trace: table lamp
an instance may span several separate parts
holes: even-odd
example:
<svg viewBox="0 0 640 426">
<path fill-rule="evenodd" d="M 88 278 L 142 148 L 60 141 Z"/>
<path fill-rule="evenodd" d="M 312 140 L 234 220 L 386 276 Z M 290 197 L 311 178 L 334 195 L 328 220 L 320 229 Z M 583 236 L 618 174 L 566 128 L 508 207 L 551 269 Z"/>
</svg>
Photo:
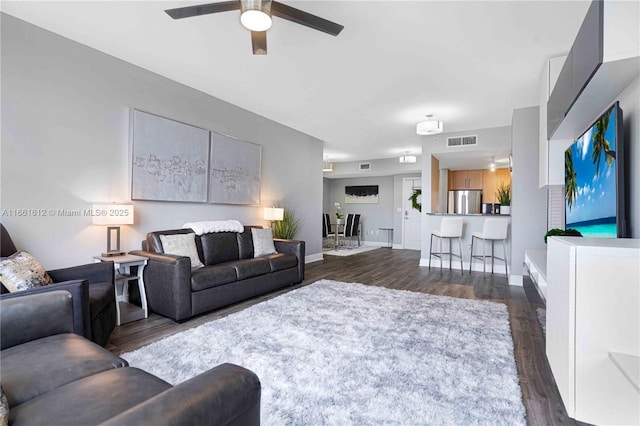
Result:
<svg viewBox="0 0 640 426">
<path fill-rule="evenodd" d="M 134 206 L 121 204 L 97 204 L 93 206 L 93 224 L 100 225 L 129 225 L 134 224 Z M 120 226 L 107 226 L 107 251 L 101 255 L 105 257 L 122 255 L 126 254 L 120 248 Z"/>
<path fill-rule="evenodd" d="M 264 210 L 264 219 L 270 221 L 272 228 L 274 222 L 283 220 L 284 214 L 284 208 L 269 207 L 265 207 Z"/>
</svg>

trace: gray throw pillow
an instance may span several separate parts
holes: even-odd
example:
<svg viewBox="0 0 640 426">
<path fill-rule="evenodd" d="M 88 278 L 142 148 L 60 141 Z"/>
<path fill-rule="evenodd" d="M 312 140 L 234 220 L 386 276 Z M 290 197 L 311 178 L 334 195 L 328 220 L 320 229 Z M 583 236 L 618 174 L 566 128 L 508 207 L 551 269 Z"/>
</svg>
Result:
<svg viewBox="0 0 640 426">
<path fill-rule="evenodd" d="M 24 251 L 20 251 L 7 258 L 0 260 L 0 282 L 11 292 L 21 291 L 50 284 L 54 282 L 44 268 L 33 256 Z"/>
<path fill-rule="evenodd" d="M 274 245 L 273 238 L 272 230 L 269 228 L 262 229 L 258 228 L 251 228 L 254 250 L 254 257 L 258 257 L 272 254 L 277 253 Z"/>
<path fill-rule="evenodd" d="M 187 233 L 189 234 L 160 235 L 160 239 L 162 244 L 164 253 L 169 254 L 189 257 L 191 261 L 191 268 L 200 268 L 204 266 L 202 262 L 200 261 L 195 242 L 195 233 Z"/>
</svg>

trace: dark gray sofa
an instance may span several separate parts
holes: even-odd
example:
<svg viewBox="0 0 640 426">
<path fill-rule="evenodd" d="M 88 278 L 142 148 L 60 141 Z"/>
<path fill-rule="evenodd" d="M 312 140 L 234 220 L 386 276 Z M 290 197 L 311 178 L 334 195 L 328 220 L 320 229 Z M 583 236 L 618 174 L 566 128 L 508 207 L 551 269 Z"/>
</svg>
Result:
<svg viewBox="0 0 640 426">
<path fill-rule="evenodd" d="M 2 387 L 9 404 L 9 422 L 12 426 L 25 425 L 206 425 L 259 425 L 261 386 L 258 377 L 250 371 L 232 364 L 222 364 L 174 387 L 157 377 L 137 368 L 128 367 L 127 362 L 88 340 L 74 333 L 72 299 L 68 291 L 55 291 L 0 300 L 1 343 L 0 366 L 2 373 Z"/>
<path fill-rule="evenodd" d="M 191 233 L 192 229 L 183 229 L 149 232 L 143 244 L 143 250 L 130 252 L 150 258 L 144 270 L 145 289 L 149 308 L 154 312 L 178 321 L 184 321 L 195 315 L 210 311 L 281 288 L 301 282 L 304 278 L 305 241 L 273 239 L 277 254 L 254 258 L 253 241 L 249 225 L 242 233 L 230 232 L 208 233 L 195 238 L 199 257 L 205 267 L 192 270 L 189 258 L 164 253 L 160 236 Z"/>
</svg>

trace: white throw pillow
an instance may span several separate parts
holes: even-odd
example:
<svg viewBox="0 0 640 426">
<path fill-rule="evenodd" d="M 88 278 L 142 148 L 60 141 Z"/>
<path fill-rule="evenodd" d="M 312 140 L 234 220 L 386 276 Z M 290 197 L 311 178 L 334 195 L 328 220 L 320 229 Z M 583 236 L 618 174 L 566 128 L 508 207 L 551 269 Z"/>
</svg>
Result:
<svg viewBox="0 0 640 426">
<path fill-rule="evenodd" d="M 44 268 L 33 256 L 24 251 L 20 251 L 8 257 L 0 260 L 0 280 L 9 292 L 16 292 L 46 285 L 53 283 L 53 281 Z"/>
<path fill-rule="evenodd" d="M 187 234 L 160 235 L 160 239 L 162 244 L 164 253 L 169 254 L 189 257 L 191 261 L 191 268 L 199 268 L 204 267 L 203 263 L 200 261 L 195 242 L 195 233 L 189 233 Z"/>
<path fill-rule="evenodd" d="M 264 229 L 256 228 L 251 228 L 254 250 L 254 257 L 258 257 L 272 254 L 277 253 L 274 245 L 273 238 L 272 230 L 269 228 Z"/>
</svg>

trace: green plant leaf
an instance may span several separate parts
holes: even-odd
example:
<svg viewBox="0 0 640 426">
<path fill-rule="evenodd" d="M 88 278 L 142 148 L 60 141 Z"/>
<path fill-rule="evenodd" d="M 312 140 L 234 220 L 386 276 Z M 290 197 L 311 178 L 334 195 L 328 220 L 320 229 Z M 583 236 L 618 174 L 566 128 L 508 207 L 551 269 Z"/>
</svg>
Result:
<svg viewBox="0 0 640 426">
<path fill-rule="evenodd" d="M 420 213 L 422 208 L 422 203 L 418 202 L 418 198 L 421 194 L 422 193 L 421 188 L 415 188 L 417 189 L 413 189 L 413 192 L 409 199 L 412 203 L 412 208 L 418 210 Z"/>
<path fill-rule="evenodd" d="M 300 225 L 300 220 L 295 217 L 294 211 L 285 207 L 284 209 L 283 220 L 275 222 L 273 229 L 274 238 L 285 239 L 294 239 L 299 229 Z"/>
<path fill-rule="evenodd" d="M 497 188 L 496 196 L 501 206 L 510 206 L 511 198 L 511 184 L 503 182 Z"/>
</svg>

